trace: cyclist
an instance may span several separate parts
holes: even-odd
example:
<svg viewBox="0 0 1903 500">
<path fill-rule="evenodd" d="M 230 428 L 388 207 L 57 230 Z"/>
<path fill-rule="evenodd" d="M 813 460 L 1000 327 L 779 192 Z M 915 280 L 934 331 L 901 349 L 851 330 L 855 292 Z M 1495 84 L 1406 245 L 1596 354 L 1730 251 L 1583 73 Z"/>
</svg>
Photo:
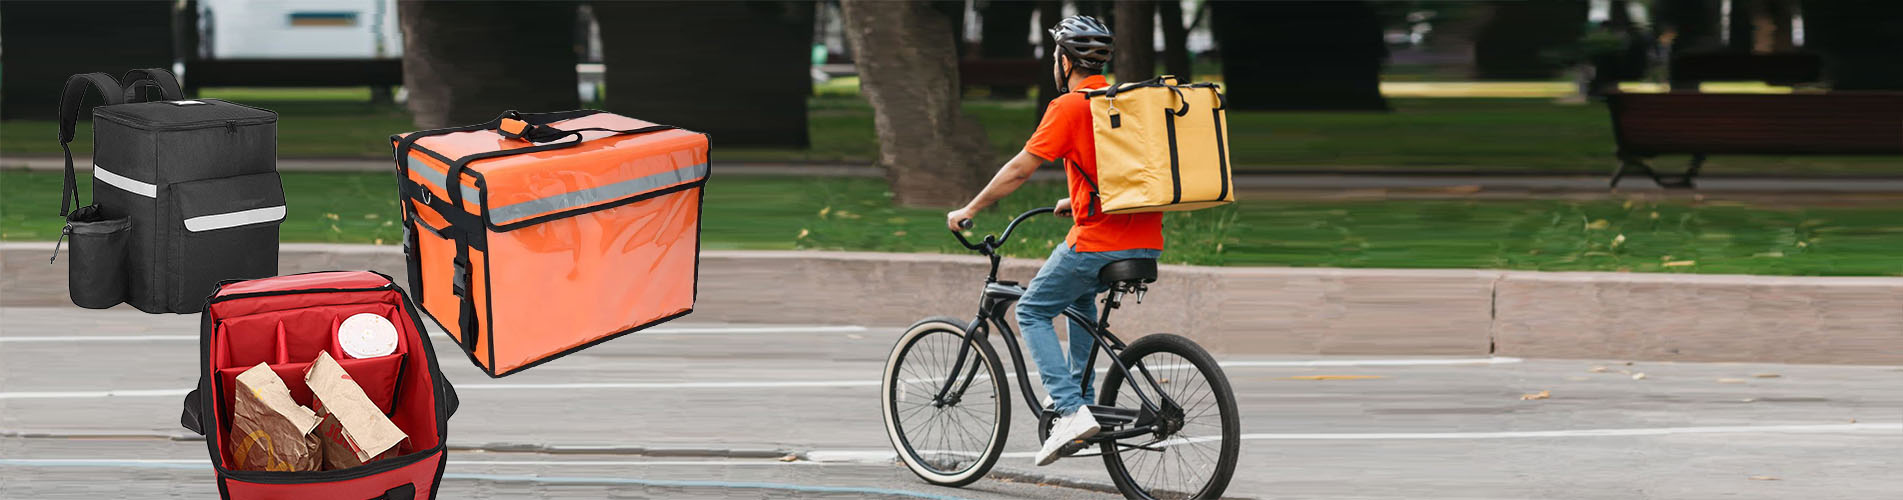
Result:
<svg viewBox="0 0 1903 500">
<path fill-rule="evenodd" d="M 1094 436 L 1101 428 L 1085 406 L 1095 396 L 1084 392 L 1085 381 L 1095 373 L 1086 363 L 1095 342 L 1087 327 L 1070 321 L 1068 358 L 1059 343 L 1052 320 L 1066 308 L 1076 308 L 1093 318 L 1096 314 L 1095 296 L 1107 289 L 1096 280 L 1102 267 L 1115 260 L 1158 257 L 1163 247 L 1160 213 L 1106 215 L 1092 205 L 1089 184 L 1095 180 L 1096 162 L 1091 111 L 1085 95 L 1079 92 L 1108 86 L 1101 72 L 1112 57 L 1112 30 L 1090 16 L 1072 16 L 1048 30 L 1055 42 L 1053 74 L 1061 95 L 1051 101 L 1037 129 L 1021 152 L 1001 167 L 992 180 L 968 205 L 947 213 L 947 227 L 960 232 L 960 223 L 1019 188 L 1041 164 L 1061 159 L 1079 168 L 1066 169 L 1069 197 L 1056 201 L 1057 215 L 1073 217 L 1074 223 L 1063 244 L 1056 246 L 1017 305 L 1018 322 L 1054 411 L 1061 415 L 1036 457 L 1036 465 L 1046 465 L 1083 448 L 1083 439 Z"/>
</svg>

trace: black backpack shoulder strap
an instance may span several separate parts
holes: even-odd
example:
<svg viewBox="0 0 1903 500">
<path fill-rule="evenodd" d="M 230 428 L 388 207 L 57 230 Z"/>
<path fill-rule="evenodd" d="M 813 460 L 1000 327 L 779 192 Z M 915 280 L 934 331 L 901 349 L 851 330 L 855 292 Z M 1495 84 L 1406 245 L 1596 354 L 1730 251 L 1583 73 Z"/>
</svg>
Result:
<svg viewBox="0 0 1903 500">
<path fill-rule="evenodd" d="M 161 90 L 161 100 L 171 101 L 184 99 L 181 88 L 175 76 L 169 71 L 160 68 L 130 69 L 123 78 L 125 102 L 146 102 L 142 89 L 146 86 L 155 86 Z"/>
<path fill-rule="evenodd" d="M 104 105 L 123 104 L 123 93 L 119 83 L 109 75 L 95 72 L 70 76 L 62 92 L 58 113 L 60 122 L 58 138 L 65 157 L 65 173 L 60 214 L 63 218 L 67 215 L 72 204 L 78 202 L 78 195 L 73 162 L 69 144 L 74 138 L 77 121 L 86 92 L 90 88 L 97 89 L 102 98 Z"/>
</svg>

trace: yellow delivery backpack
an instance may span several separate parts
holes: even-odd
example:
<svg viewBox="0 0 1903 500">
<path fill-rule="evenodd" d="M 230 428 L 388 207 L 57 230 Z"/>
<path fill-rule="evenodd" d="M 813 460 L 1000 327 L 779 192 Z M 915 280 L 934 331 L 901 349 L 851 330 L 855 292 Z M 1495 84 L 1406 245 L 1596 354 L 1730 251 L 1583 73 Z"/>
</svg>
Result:
<svg viewBox="0 0 1903 500">
<path fill-rule="evenodd" d="M 1172 75 L 1085 92 L 1092 110 L 1098 176 L 1092 187 L 1101 212 L 1115 214 L 1194 210 L 1232 203 L 1235 199 L 1227 150 L 1224 99 L 1216 83 L 1180 84 Z"/>
</svg>

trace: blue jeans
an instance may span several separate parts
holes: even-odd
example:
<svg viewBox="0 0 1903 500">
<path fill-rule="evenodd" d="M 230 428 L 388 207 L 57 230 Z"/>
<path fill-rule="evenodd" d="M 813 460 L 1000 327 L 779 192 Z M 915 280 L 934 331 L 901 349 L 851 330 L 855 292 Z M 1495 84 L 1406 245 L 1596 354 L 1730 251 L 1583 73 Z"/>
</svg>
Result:
<svg viewBox="0 0 1903 500">
<path fill-rule="evenodd" d="M 1067 415 L 1094 399 L 1094 394 L 1083 393 L 1082 387 L 1095 373 L 1086 363 L 1096 341 L 1088 326 L 1069 321 L 1069 352 L 1068 359 L 1059 344 L 1052 320 L 1068 308 L 1074 308 L 1093 320 L 1097 317 L 1096 295 L 1109 289 L 1098 281 L 1098 273 L 1105 265 L 1116 260 L 1159 257 L 1161 251 L 1152 249 L 1135 249 L 1107 252 L 1077 252 L 1067 244 L 1060 244 L 1053 251 L 1017 305 L 1018 323 L 1046 391 L 1060 415 Z"/>
</svg>

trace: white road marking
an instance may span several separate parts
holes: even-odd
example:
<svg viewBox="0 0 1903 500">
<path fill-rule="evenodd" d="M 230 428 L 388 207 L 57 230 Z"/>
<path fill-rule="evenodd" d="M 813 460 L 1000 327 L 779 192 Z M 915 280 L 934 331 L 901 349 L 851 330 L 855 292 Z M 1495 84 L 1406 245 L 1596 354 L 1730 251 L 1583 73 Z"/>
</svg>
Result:
<svg viewBox="0 0 1903 500">
<path fill-rule="evenodd" d="M 0 392 L 0 400 L 9 399 L 75 399 L 121 397 L 175 397 L 187 394 L 191 389 L 152 389 L 150 390 L 116 390 L 94 391 L 58 391 L 36 392 Z"/>
<path fill-rule="evenodd" d="M 680 389 L 687 388 L 710 389 L 735 388 L 788 388 L 811 387 L 860 387 L 881 385 L 879 380 L 845 380 L 841 381 L 747 381 L 725 382 L 639 382 L 617 383 L 567 383 L 479 384 L 455 385 L 458 390 L 513 390 L 533 389 L 538 390 L 561 389 Z"/>
<path fill-rule="evenodd" d="M 1488 365 L 1521 363 L 1524 359 L 1511 357 L 1489 357 L 1487 358 L 1452 359 L 1405 359 L 1329 360 L 1301 360 L 1225 361 L 1218 362 L 1223 368 L 1246 367 L 1334 367 L 1357 366 L 1434 366 L 1457 365 Z"/>
<path fill-rule="evenodd" d="M 1377 433 L 1268 433 L 1246 434 L 1239 436 L 1244 441 L 1267 440 L 1417 440 L 1434 439 L 1459 440 L 1656 436 L 1682 434 L 1753 433 L 1843 433 L 1903 431 L 1903 423 L 1848 423 L 1844 424 L 1808 424 L 1741 426 L 1717 426 L 1526 431 L 1473 432 Z M 886 463 L 897 459 L 895 452 L 887 450 L 816 450 L 801 454 L 805 458 L 816 462 L 839 463 Z M 1186 439 L 1177 439 L 1157 444 L 1163 446 L 1170 446 L 1192 442 L 1215 441 L 1215 437 L 1199 437 Z M 1027 458 L 1035 456 L 1035 452 L 1008 452 L 1000 455 L 1005 458 Z"/>
<path fill-rule="evenodd" d="M 463 458 L 452 452 L 452 466 L 484 465 L 501 466 L 753 466 L 776 465 L 824 465 L 828 463 L 812 461 L 795 461 L 787 462 L 776 459 L 736 460 L 704 460 L 700 461 L 684 460 L 658 461 L 620 460 L 477 460 Z M 0 465 L 60 465 L 113 463 L 136 464 L 172 464 L 209 465 L 208 459 L 130 459 L 108 458 L 37 458 L 33 459 L 10 459 L 0 460 Z"/>
<path fill-rule="evenodd" d="M 140 336 L 123 335 L 119 336 L 0 336 L 0 343 L 27 343 L 50 342 L 133 342 L 156 341 L 197 341 L 201 338 L 196 335 L 144 335 Z"/>
<path fill-rule="evenodd" d="M 860 333 L 870 331 L 868 327 L 852 325 L 828 326 L 759 326 L 737 327 L 660 327 L 644 330 L 640 333 L 657 334 L 745 334 L 768 333 Z M 201 338 L 196 335 L 141 335 L 85 336 L 75 335 L 73 336 L 0 336 L 0 343 L 80 342 L 136 342 L 159 341 L 197 341 Z"/>
<path fill-rule="evenodd" d="M 1240 437 L 1245 440 L 1407 440 L 1430 439 L 1510 439 L 1588 437 L 1650 436 L 1683 434 L 1742 433 L 1818 433 L 1892 431 L 1903 431 L 1903 423 L 1846 423 L 1842 424 L 1814 424 L 1676 427 L 1610 429 L 1584 429 L 1537 431 L 1462 432 L 1440 433 L 1379 433 L 1245 434 Z"/>
<path fill-rule="evenodd" d="M 592 390 L 611 389 L 642 390 L 661 389 L 763 389 L 786 388 L 840 388 L 880 386 L 879 379 L 865 380 L 677 382 L 534 383 L 470 384 L 455 386 L 461 390 L 550 390 L 573 389 Z M 1495 357 L 1466 359 L 1408 359 L 1276 361 L 1230 361 L 1220 363 L 1226 368 L 1336 366 L 1478 365 L 1521 362 L 1518 358 Z M 185 395 L 190 389 L 148 389 L 140 390 L 115 389 L 91 391 L 28 391 L 0 392 L 0 400 L 13 399 L 75 399 L 129 397 L 172 397 Z M 1009 373 L 1008 378 L 1015 378 L 1015 373 Z M 1108 368 L 1097 371 L 1106 372 Z"/>
<path fill-rule="evenodd" d="M 893 489 L 841 486 L 814 486 L 793 484 L 739 481 L 677 480 L 642 479 L 622 477 L 591 477 L 553 476 L 538 474 L 522 475 L 456 472 L 442 474 L 444 480 L 467 480 L 547 484 L 628 485 L 671 488 L 706 488 L 790 491 L 816 493 L 832 496 L 898 496 L 939 500 L 956 500 L 956 497 Z M 183 462 L 144 460 L 62 460 L 0 459 L 0 466 L 29 467 L 125 468 L 203 471 L 208 461 Z M 468 462 L 449 461 L 459 467 Z M 548 465 L 563 465 L 568 463 L 556 461 Z M 709 462 L 695 463 L 704 466 Z"/>
</svg>

